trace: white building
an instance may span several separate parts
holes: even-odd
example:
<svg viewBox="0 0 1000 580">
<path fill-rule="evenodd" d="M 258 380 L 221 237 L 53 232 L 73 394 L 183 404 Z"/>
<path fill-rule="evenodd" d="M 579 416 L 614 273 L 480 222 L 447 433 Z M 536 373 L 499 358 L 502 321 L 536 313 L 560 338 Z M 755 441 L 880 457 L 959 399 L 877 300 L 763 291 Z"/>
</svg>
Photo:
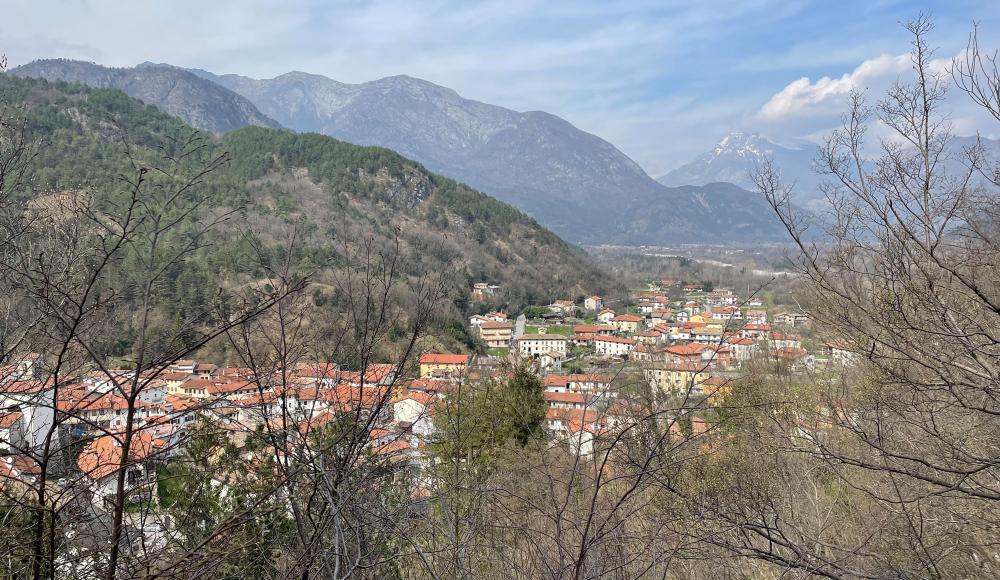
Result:
<svg viewBox="0 0 1000 580">
<path fill-rule="evenodd" d="M 529 357 L 536 357 L 553 352 L 566 353 L 568 349 L 568 338 L 562 335 L 548 334 L 526 334 L 515 340 L 515 347 L 519 355 Z"/>
<path fill-rule="evenodd" d="M 627 356 L 635 347 L 637 340 L 612 336 L 596 336 L 594 340 L 595 351 L 599 354 L 610 356 Z"/>
</svg>

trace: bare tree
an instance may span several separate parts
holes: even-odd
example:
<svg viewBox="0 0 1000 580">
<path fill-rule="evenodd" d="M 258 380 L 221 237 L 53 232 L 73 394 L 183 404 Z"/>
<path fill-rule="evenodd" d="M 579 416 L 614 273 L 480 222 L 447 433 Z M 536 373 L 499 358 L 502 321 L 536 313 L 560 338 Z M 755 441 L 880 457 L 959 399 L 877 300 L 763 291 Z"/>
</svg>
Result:
<svg viewBox="0 0 1000 580">
<path fill-rule="evenodd" d="M 821 148 L 817 166 L 829 179 L 825 189 L 832 211 L 818 220 L 808 220 L 791 205 L 792 187 L 784 183 L 772 162 L 762 164 L 753 175 L 758 189 L 767 197 L 798 248 L 797 268 L 807 282 L 817 323 L 848 342 L 860 367 L 844 377 L 823 379 L 815 400 L 794 410 L 780 430 L 794 455 L 778 457 L 774 472 L 787 475 L 786 486 L 814 485 L 825 494 L 839 492 L 853 502 L 851 510 L 839 511 L 833 537 L 823 528 L 809 527 L 780 489 L 751 503 L 758 513 L 739 515 L 725 506 L 716 514 L 746 536 L 723 542 L 737 551 L 790 568 L 831 577 L 931 576 L 938 577 L 995 575 L 994 551 L 988 530 L 996 526 L 1000 448 L 996 442 L 998 366 L 998 276 L 994 168 L 989 166 L 982 147 L 957 148 L 943 106 L 948 86 L 947 72 L 935 68 L 927 38 L 933 28 L 929 18 L 922 17 L 906 26 L 912 36 L 913 82 L 898 82 L 872 107 L 861 92 L 852 95 L 842 128 L 832 133 Z M 972 34 L 968 51 L 951 69 L 958 84 L 980 105 L 992 111 L 991 92 L 998 80 Z M 892 134 L 871 145 L 868 132 L 876 120 Z M 818 510 L 829 499 L 814 494 Z"/>
</svg>

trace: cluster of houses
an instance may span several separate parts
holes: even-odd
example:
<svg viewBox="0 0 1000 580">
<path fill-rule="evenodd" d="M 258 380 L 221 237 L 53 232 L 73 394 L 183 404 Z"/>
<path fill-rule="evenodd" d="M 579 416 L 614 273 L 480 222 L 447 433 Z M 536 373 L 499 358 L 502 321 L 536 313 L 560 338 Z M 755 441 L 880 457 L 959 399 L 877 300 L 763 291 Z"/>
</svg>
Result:
<svg viewBox="0 0 1000 580">
<path fill-rule="evenodd" d="M 0 369 L 0 478 L 29 481 L 39 475 L 38 450 L 80 442 L 82 448 L 65 482 L 86 481 L 93 505 L 100 508 L 114 491 L 123 453 L 120 435 L 131 412 L 134 434 L 128 453 L 126 479 L 130 492 L 155 498 L 157 467 L 182 451 L 189 429 L 201 419 L 219 426 L 238 447 L 250 433 L 281 432 L 284 441 L 304 436 L 347 413 L 372 426 L 368 446 L 372 455 L 402 467 L 419 489 L 421 472 L 433 461 L 428 444 L 435 429 L 435 410 L 458 385 L 504 373 L 500 356 L 427 352 L 420 356 L 418 376 L 407 376 L 394 364 L 369 364 L 363 371 L 346 369 L 334 363 L 306 362 L 265 372 L 182 359 L 166 367 L 138 375 L 131 370 L 99 371 L 54 382 L 41 371 L 40 356 L 31 355 Z M 486 348 L 506 349 L 509 357 L 533 362 L 541 372 L 547 410 L 546 425 L 554 440 L 565 441 L 578 453 L 589 454 L 597 437 L 636 413 L 633 399 L 622 395 L 622 376 L 641 377 L 658 395 L 693 397 L 710 406 L 724 400 L 732 377 L 753 358 L 766 356 L 793 369 L 813 369 L 821 359 L 829 364 L 848 364 L 855 358 L 849 346 L 838 341 L 825 344 L 820 354 L 805 350 L 798 329 L 808 327 L 808 317 L 791 311 L 772 316 L 762 302 L 724 288 L 706 292 L 699 286 L 661 280 L 634 295 L 628 308 L 611 308 L 597 295 L 579 301 L 557 300 L 547 310 L 566 324 L 526 334 L 501 311 L 473 316 L 470 322 Z M 705 427 L 696 421 L 692 432 Z M 477 291 L 491 292 L 489 284 Z"/>
<path fill-rule="evenodd" d="M 274 369 L 266 373 L 182 359 L 158 371 L 140 374 L 127 370 L 94 372 L 55 383 L 38 369 L 36 354 L 16 363 L 0 370 L 0 485 L 5 480 L 33 481 L 38 474 L 41 449 L 61 449 L 76 441 L 82 446 L 71 475 L 60 477 L 63 485 L 84 481 L 94 506 L 100 509 L 113 494 L 122 457 L 122 436 L 131 407 L 133 434 L 127 460 L 126 482 L 130 494 L 155 497 L 157 466 L 181 452 L 190 428 L 200 418 L 220 427 L 236 444 L 245 441 L 247 434 L 282 430 L 302 437 L 346 413 L 375 426 L 370 444 L 372 452 L 395 462 L 418 461 L 431 428 L 431 401 L 443 387 L 441 380 L 403 379 L 394 364 L 369 364 L 363 373 L 326 363 L 301 363 L 290 369 Z M 440 364 L 421 360 L 428 378 L 469 358 L 465 355 L 443 355 Z"/>
<path fill-rule="evenodd" d="M 756 357 L 765 356 L 794 370 L 813 370 L 818 364 L 848 364 L 854 356 L 846 344 L 835 342 L 825 343 L 821 352 L 811 352 L 803 347 L 800 331 L 809 327 L 809 317 L 801 312 L 787 311 L 770 314 L 763 301 L 753 296 L 740 296 L 729 287 L 705 291 L 702 284 L 684 284 L 677 281 L 664 280 L 651 283 L 646 291 L 634 293 L 627 308 L 608 308 L 600 296 L 590 296 L 578 301 L 557 300 L 548 306 L 548 313 L 537 325 L 539 332 L 518 334 L 503 311 L 473 316 L 470 322 L 487 347 L 509 347 L 513 356 L 536 359 L 543 372 L 559 372 L 571 360 L 576 367 L 601 368 L 626 362 L 640 370 L 651 387 L 661 392 L 705 395 L 716 401 L 723 390 L 715 389 Z M 551 325 L 552 320 L 571 322 L 562 326 Z"/>
<path fill-rule="evenodd" d="M 369 364 L 363 371 L 349 370 L 332 363 L 301 363 L 287 369 L 274 369 L 264 372 L 191 360 L 179 360 L 162 369 L 139 374 L 128 370 L 96 371 L 54 383 L 43 371 L 37 354 L 0 369 L 0 486 L 6 481 L 33 482 L 39 475 L 42 449 L 81 448 L 69 473 L 59 474 L 59 485 L 80 485 L 93 509 L 106 511 L 115 492 L 121 465 L 127 465 L 125 481 L 130 498 L 156 499 L 158 468 L 183 451 L 191 429 L 199 421 L 207 421 L 220 428 L 239 449 L 250 434 L 273 434 L 283 442 L 306 436 L 338 418 L 349 416 L 371 427 L 368 447 L 372 456 L 391 463 L 420 487 L 419 475 L 431 460 L 427 444 L 435 428 L 435 407 L 460 384 L 506 373 L 495 358 L 451 353 L 425 353 L 419 357 L 419 376 L 408 377 L 394 364 Z M 605 422 L 580 422 L 593 417 L 592 404 L 596 399 L 611 400 L 611 375 L 546 376 L 546 399 L 551 405 L 547 423 L 555 434 L 604 429 Z M 123 459 L 122 436 L 130 413 L 132 434 L 128 457 Z M 585 411 L 579 421 L 576 411 Z"/>
</svg>

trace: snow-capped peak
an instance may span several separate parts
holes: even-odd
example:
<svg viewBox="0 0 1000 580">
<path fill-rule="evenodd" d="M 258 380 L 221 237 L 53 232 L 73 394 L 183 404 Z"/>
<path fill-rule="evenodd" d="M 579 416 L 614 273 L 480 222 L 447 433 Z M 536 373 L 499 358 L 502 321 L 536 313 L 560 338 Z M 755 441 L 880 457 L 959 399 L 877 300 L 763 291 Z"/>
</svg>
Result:
<svg viewBox="0 0 1000 580">
<path fill-rule="evenodd" d="M 717 145 L 714 150 L 715 156 L 726 154 L 734 154 L 741 157 L 758 156 L 769 152 L 772 148 L 771 144 L 758 133 L 731 132 L 722 139 Z"/>
</svg>

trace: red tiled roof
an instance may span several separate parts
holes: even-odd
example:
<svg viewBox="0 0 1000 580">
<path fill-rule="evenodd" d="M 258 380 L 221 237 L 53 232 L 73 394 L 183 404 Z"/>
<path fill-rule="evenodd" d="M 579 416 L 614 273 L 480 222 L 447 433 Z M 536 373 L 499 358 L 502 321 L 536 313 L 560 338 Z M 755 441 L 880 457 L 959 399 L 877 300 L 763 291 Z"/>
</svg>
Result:
<svg viewBox="0 0 1000 580">
<path fill-rule="evenodd" d="M 122 461 L 122 446 L 114 436 L 104 435 L 90 442 L 81 452 L 77 462 L 81 471 L 93 480 L 99 480 L 116 472 Z M 139 431 L 134 434 L 130 445 L 128 463 L 140 462 L 150 457 L 163 442 L 152 437 L 148 432 Z"/>
<path fill-rule="evenodd" d="M 626 314 L 618 315 L 611 319 L 612 321 L 623 322 L 640 322 L 644 319 L 638 316 Z"/>
<path fill-rule="evenodd" d="M 593 402 L 594 398 L 593 396 L 580 392 L 547 392 L 549 391 L 543 393 L 545 400 L 549 402 L 566 403 L 579 404 L 584 405 Z"/>
<path fill-rule="evenodd" d="M 608 325 L 577 325 L 573 327 L 574 333 L 580 334 L 597 333 L 604 331 L 614 331 L 618 329 L 614 326 Z"/>
<path fill-rule="evenodd" d="M 469 359 L 468 355 L 462 354 L 449 354 L 427 353 L 420 356 L 420 364 L 453 364 L 457 365 L 462 364 L 467 364 Z"/>
<path fill-rule="evenodd" d="M 608 374 L 572 374 L 568 376 L 568 380 L 572 382 L 586 382 L 609 383 L 613 380 L 613 376 Z"/>
<path fill-rule="evenodd" d="M 699 354 L 711 348 L 710 345 L 699 343 L 689 343 L 691 344 L 679 345 L 672 345 L 667 348 L 667 352 L 671 354 L 682 355 L 690 355 Z"/>
<path fill-rule="evenodd" d="M 12 412 L 0 416 L 0 429 L 8 429 L 17 423 L 22 418 L 23 414 L 20 412 Z"/>
</svg>

